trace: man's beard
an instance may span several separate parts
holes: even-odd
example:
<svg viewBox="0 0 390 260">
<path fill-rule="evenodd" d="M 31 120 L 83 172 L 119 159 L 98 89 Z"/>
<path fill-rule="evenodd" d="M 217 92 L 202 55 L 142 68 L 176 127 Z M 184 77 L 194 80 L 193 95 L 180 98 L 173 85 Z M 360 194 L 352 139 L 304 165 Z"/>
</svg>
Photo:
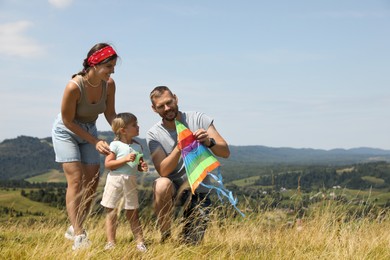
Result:
<svg viewBox="0 0 390 260">
<path fill-rule="evenodd" d="M 166 121 L 171 122 L 175 120 L 178 114 L 178 108 L 176 108 L 164 113 L 162 116 L 162 118 Z M 174 115 L 173 117 L 168 117 L 165 115 L 170 114 L 172 113 L 173 111 Z"/>
</svg>

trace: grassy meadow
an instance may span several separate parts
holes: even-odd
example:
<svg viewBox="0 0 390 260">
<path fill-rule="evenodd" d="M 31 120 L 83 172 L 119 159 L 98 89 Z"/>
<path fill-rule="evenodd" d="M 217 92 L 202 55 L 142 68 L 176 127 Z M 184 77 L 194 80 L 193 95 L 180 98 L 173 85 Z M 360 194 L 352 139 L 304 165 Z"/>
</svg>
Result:
<svg viewBox="0 0 390 260">
<path fill-rule="evenodd" d="M 46 216 L 57 216 L 59 212 L 56 208 L 51 207 L 45 204 L 38 202 L 32 201 L 20 195 L 21 191 L 20 189 L 4 190 L 0 189 L 0 206 L 2 207 L 11 208 L 15 210 L 15 212 L 22 212 L 25 216 L 32 215 L 36 215 L 43 214 Z M 1 223 L 8 220 L 13 217 L 13 214 L 0 214 L 0 219 Z M 1 243 L 1 237 L 0 239 L 0 245 Z"/>
<path fill-rule="evenodd" d="M 66 182 L 66 179 L 64 173 L 54 169 L 46 173 L 32 177 L 26 179 L 26 181 L 31 182 L 29 183 L 40 182 L 49 182 L 53 183 L 62 182 Z"/>
<path fill-rule="evenodd" d="M 0 259 L 164 259 L 344 259 L 390 259 L 390 215 L 385 211 L 373 212 L 366 210 L 362 204 L 360 212 L 366 212 L 362 215 L 347 214 L 348 210 L 346 205 L 341 205 L 335 201 L 325 200 L 314 205 L 302 220 L 302 224 L 298 225 L 293 214 L 285 210 L 276 209 L 259 213 L 251 213 L 244 207 L 247 216 L 243 218 L 233 210 L 221 206 L 212 212 L 210 224 L 202 244 L 197 246 L 181 245 L 178 240 L 182 225 L 179 219 L 175 220 L 172 239 L 160 244 L 160 235 L 155 226 L 155 222 L 152 218 L 141 215 L 148 252 L 144 253 L 136 252 L 130 228 L 121 214 L 117 237 L 117 247 L 111 251 L 104 251 L 105 240 L 104 217 L 92 214 L 86 224 L 92 244 L 90 248 L 73 252 L 71 248 L 72 242 L 64 239 L 64 233 L 68 225 L 64 211 L 57 210 L 55 215 L 1 219 L 0 229 Z M 40 211 L 45 209 L 37 207 Z"/>
<path fill-rule="evenodd" d="M 65 211 L 50 207 L 42 203 L 34 202 L 22 196 L 20 189 L 0 189 L 0 206 L 24 212 L 23 216 L 18 217 L 11 213 L 0 215 L 0 259 L 126 259 L 274 259 L 384 259 L 390 259 L 390 212 L 371 205 L 389 200 L 390 193 L 382 191 L 361 191 L 341 189 L 332 192 L 341 193 L 349 198 L 347 203 L 331 199 L 325 195 L 307 208 L 302 219 L 297 219 L 295 210 L 279 209 L 270 209 L 266 210 L 253 207 L 259 203 L 241 199 L 239 207 L 247 216 L 243 217 L 225 203 L 216 202 L 216 207 L 211 214 L 209 227 L 206 232 L 204 240 L 199 246 L 182 245 L 178 239 L 182 226 L 180 219 L 175 219 L 172 230 L 173 234 L 172 239 L 160 244 L 160 235 L 156 227 L 155 220 L 147 211 L 141 211 L 140 215 L 148 250 L 145 254 L 136 251 L 132 234 L 124 216 L 120 215 L 117 236 L 117 247 L 110 251 L 103 251 L 106 240 L 104 225 L 104 216 L 93 211 L 86 222 L 86 227 L 92 243 L 91 247 L 74 252 L 71 248 L 72 242 L 64 238 L 64 233 L 69 224 L 67 220 Z M 28 181 L 35 182 L 53 180 L 58 180 L 58 173 L 52 172 L 42 176 L 38 176 Z M 289 190 L 284 194 L 294 200 L 300 200 L 296 191 Z M 101 193 L 104 182 L 103 176 L 98 189 Z M 236 184 L 250 184 L 253 179 Z M 34 213 L 43 213 L 43 215 L 34 215 Z M 351 203 L 358 200 L 360 203 Z"/>
</svg>

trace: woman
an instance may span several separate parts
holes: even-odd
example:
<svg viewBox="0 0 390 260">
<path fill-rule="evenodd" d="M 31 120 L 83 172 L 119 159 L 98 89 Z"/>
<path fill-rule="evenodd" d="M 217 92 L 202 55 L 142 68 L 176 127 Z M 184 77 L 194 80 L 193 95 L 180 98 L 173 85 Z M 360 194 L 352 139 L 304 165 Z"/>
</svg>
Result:
<svg viewBox="0 0 390 260">
<path fill-rule="evenodd" d="M 103 140 L 99 140 L 97 136 L 96 121 L 99 114 L 104 113 L 107 122 L 111 125 L 112 120 L 116 117 L 115 106 L 115 82 L 110 76 L 114 71 L 118 56 L 113 48 L 105 43 L 100 43 L 91 48 L 83 63 L 84 70 L 74 75 L 65 88 L 62 100 L 61 111 L 54 123 L 52 131 L 53 144 L 56 156 L 56 162 L 61 163 L 67 180 L 66 205 L 68 215 L 71 225 L 65 234 L 66 239 L 74 240 L 73 250 L 88 246 L 90 242 L 83 227 L 83 223 L 90 208 L 92 200 L 97 188 L 99 178 L 100 158 L 99 154 L 107 155 L 110 151 L 109 145 Z"/>
</svg>

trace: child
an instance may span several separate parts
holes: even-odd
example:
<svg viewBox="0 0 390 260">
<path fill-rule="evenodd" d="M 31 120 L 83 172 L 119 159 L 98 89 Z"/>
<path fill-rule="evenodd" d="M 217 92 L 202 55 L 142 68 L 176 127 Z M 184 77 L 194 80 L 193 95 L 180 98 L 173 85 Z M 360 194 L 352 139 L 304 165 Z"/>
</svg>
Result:
<svg viewBox="0 0 390 260">
<path fill-rule="evenodd" d="M 138 214 L 138 199 L 136 177 L 137 171 L 147 172 L 148 168 L 147 164 L 142 157 L 142 148 L 140 144 L 132 139 L 139 135 L 139 128 L 136 116 L 130 113 L 119 113 L 112 122 L 112 129 L 115 135 L 115 139 L 110 145 L 111 153 L 105 158 L 105 165 L 110 171 L 107 177 L 106 183 L 101 204 L 105 207 L 107 212 L 106 223 L 107 243 L 105 247 L 106 251 L 115 247 L 115 241 L 117 221 L 116 208 L 117 210 L 119 200 L 124 197 L 124 208 L 126 212 L 126 217 L 130 224 L 137 245 L 136 249 L 143 252 L 147 251 L 144 242 L 143 233 Z"/>
</svg>

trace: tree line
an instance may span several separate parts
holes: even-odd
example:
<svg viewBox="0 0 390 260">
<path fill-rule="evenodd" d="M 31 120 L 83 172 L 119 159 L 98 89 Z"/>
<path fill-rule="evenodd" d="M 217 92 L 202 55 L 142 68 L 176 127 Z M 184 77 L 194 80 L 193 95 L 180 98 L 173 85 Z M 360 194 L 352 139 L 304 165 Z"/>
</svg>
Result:
<svg viewBox="0 0 390 260">
<path fill-rule="evenodd" d="M 307 192 L 324 188 L 328 189 L 337 186 L 352 189 L 360 189 L 362 190 L 371 188 L 380 189 L 390 189 L 390 164 L 386 162 L 375 162 L 371 163 L 357 164 L 349 166 L 347 170 L 342 170 L 348 167 L 323 166 L 308 166 L 300 170 L 290 171 L 274 174 L 263 175 L 253 184 L 260 186 L 273 186 L 277 189 L 283 188 L 290 189 L 299 188 L 303 191 Z M 371 180 L 366 176 L 369 176 L 377 180 L 377 182 Z"/>
<path fill-rule="evenodd" d="M 239 186 L 235 185 L 224 177 L 224 182 L 226 186 L 234 195 L 238 197 L 239 201 L 248 203 L 253 210 L 264 210 L 268 208 L 281 207 L 295 209 L 306 208 L 310 204 L 322 198 L 320 197 L 312 197 L 309 193 L 320 193 L 325 194 L 324 191 L 336 187 L 362 190 L 372 188 L 386 190 L 390 191 L 390 163 L 386 162 L 373 162 L 371 163 L 355 164 L 341 167 L 339 166 L 298 166 L 288 167 L 284 165 L 275 165 L 262 168 L 258 168 L 258 178 L 247 185 Z M 65 209 L 65 203 L 66 183 L 32 183 L 22 180 L 0 180 L 0 186 L 4 189 L 18 188 L 21 189 L 21 195 L 31 200 L 44 203 L 56 208 Z M 153 197 L 150 189 L 140 189 L 139 194 L 141 210 L 151 212 L 152 199 Z M 283 193 L 283 189 L 301 191 L 301 197 L 297 200 L 288 196 Z M 331 199 L 346 203 L 349 199 L 341 196 L 336 196 Z M 97 214 L 103 213 L 98 200 L 95 209 Z M 242 178 L 240 174 L 235 174 L 235 180 Z M 238 170 L 245 171 L 245 167 Z M 227 179 L 232 178 L 229 174 Z M 383 206 L 387 207 L 390 202 Z"/>
<path fill-rule="evenodd" d="M 21 195 L 33 201 L 40 202 L 48 204 L 48 205 L 59 209 L 65 209 L 66 189 L 62 188 L 58 188 L 50 187 L 48 188 L 41 188 L 37 190 L 31 190 L 27 193 L 23 188 L 21 191 Z"/>
</svg>

